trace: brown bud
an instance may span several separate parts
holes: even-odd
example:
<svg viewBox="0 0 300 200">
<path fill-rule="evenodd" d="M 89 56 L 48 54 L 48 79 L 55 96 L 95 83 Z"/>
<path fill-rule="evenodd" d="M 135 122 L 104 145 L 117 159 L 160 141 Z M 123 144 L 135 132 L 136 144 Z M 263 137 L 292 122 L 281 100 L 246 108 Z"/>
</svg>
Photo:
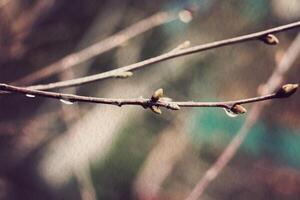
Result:
<svg viewBox="0 0 300 200">
<path fill-rule="evenodd" d="M 296 92 L 298 87 L 298 84 L 285 84 L 287 85 L 283 85 L 276 93 L 276 96 L 280 98 L 285 98 L 290 96 Z"/>
<path fill-rule="evenodd" d="M 235 114 L 243 114 L 247 112 L 246 108 L 245 108 L 242 106 L 237 104 L 233 106 L 230 110 Z"/>
<path fill-rule="evenodd" d="M 116 75 L 115 74 L 115 78 L 127 78 L 132 76 L 133 74 L 133 73 L 129 71 L 124 71 L 126 72 L 122 72 Z"/>
<path fill-rule="evenodd" d="M 157 89 L 153 94 L 151 98 L 151 100 L 155 102 L 159 100 L 163 95 L 163 89 L 161 88 L 159 89 Z"/>
<path fill-rule="evenodd" d="M 151 106 L 150 108 L 154 113 L 158 114 L 162 114 L 162 112 L 158 106 Z"/>
<path fill-rule="evenodd" d="M 261 40 L 265 43 L 269 45 L 275 45 L 279 44 L 279 40 L 275 35 L 271 34 L 267 34 L 266 36 L 261 37 Z"/>
</svg>

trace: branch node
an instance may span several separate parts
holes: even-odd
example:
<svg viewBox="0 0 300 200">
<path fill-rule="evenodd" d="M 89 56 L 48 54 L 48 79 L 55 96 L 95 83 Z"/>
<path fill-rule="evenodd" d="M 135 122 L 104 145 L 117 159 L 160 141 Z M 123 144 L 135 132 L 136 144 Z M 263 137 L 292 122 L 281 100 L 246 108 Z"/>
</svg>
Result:
<svg viewBox="0 0 300 200">
<path fill-rule="evenodd" d="M 114 77 L 117 78 L 122 78 L 122 79 L 131 77 L 133 74 L 133 73 L 129 71 L 124 71 L 126 72 L 120 72 L 120 73 L 115 75 Z"/>
<path fill-rule="evenodd" d="M 189 47 L 190 47 L 191 43 L 191 42 L 187 40 L 188 41 L 184 41 L 184 42 L 180 44 L 175 48 L 171 51 L 169 52 L 172 53 L 179 50 L 185 49 Z"/>
<path fill-rule="evenodd" d="M 189 40 L 187 40 L 183 42 L 180 46 L 181 49 L 184 49 L 190 47 L 191 43 Z"/>
<path fill-rule="evenodd" d="M 157 102 L 163 95 L 163 89 L 161 88 L 159 89 L 157 89 L 153 94 L 151 97 L 151 101 L 153 102 Z"/>
<path fill-rule="evenodd" d="M 279 40 L 275 35 L 271 34 L 268 34 L 263 36 L 259 39 L 262 41 L 266 44 L 271 45 L 275 45 L 279 44 Z"/>
<path fill-rule="evenodd" d="M 276 97 L 279 98 L 285 98 L 289 97 L 294 94 L 297 90 L 298 86 L 298 84 L 286 84 L 282 86 L 276 93 Z"/>
<path fill-rule="evenodd" d="M 144 103 L 140 105 L 145 109 L 146 109 L 150 106 L 149 105 Z"/>
<path fill-rule="evenodd" d="M 117 106 L 121 107 L 122 106 L 122 102 L 120 101 L 116 101 Z"/>
</svg>

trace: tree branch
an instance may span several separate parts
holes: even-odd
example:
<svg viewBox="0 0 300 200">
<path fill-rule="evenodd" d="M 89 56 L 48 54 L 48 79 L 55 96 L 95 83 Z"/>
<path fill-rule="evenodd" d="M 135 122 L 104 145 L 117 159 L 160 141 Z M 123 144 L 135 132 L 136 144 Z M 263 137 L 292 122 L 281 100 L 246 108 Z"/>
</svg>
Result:
<svg viewBox="0 0 300 200">
<path fill-rule="evenodd" d="M 201 196 L 210 183 L 218 176 L 233 157 L 236 153 L 238 149 L 245 139 L 248 134 L 251 128 L 257 120 L 265 104 L 255 104 L 249 113 L 243 125 L 240 129 L 236 135 L 222 153 L 212 166 L 208 169 L 189 195 L 185 200 L 198 200 Z M 297 37 L 291 45 L 280 62 L 274 70 L 267 83 L 266 83 L 262 92 L 263 95 L 271 92 L 280 85 L 285 74 L 290 68 L 297 57 L 300 53 L 300 32 Z"/>
<path fill-rule="evenodd" d="M 61 72 L 74 66 L 81 63 L 121 45 L 125 42 L 134 37 L 155 27 L 162 25 L 177 19 L 176 15 L 173 13 L 163 12 L 159 12 L 130 26 L 127 28 L 106 39 L 96 43 L 77 52 L 70 54 L 66 56 L 54 63 L 44 67 L 39 70 L 28 75 L 12 83 L 16 85 L 26 85 L 38 81 L 42 79 Z"/>
<path fill-rule="evenodd" d="M 274 34 L 291 29 L 296 28 L 300 26 L 300 21 L 296 22 L 266 30 L 250 34 L 232 38 L 218 41 L 188 48 L 181 48 L 177 50 L 173 50 L 164 54 L 154 57 L 147 59 L 143 61 L 112 70 L 105 72 L 89 76 L 64 81 L 56 82 L 48 84 L 30 86 L 29 89 L 42 90 L 47 90 L 77 86 L 93 82 L 110 78 L 114 78 L 124 74 L 130 72 L 143 68 L 152 64 L 158 63 L 173 58 L 195 53 L 200 52 L 207 50 L 221 47 L 244 42 L 252 40 L 260 40 L 268 44 L 274 45 L 276 41 L 272 43 L 268 42 L 270 34 Z"/>
<path fill-rule="evenodd" d="M 298 84 L 288 84 L 281 87 L 278 91 L 274 93 L 252 98 L 233 101 L 217 102 L 205 102 L 183 101 L 181 102 L 171 101 L 170 98 L 163 97 L 162 89 L 156 90 L 150 99 L 143 98 L 121 99 L 103 98 L 93 97 L 51 92 L 35 90 L 22 87 L 13 86 L 5 84 L 0 84 L 0 90 L 3 91 L 14 93 L 24 94 L 28 97 L 33 97 L 38 96 L 60 100 L 64 103 L 68 104 L 72 104 L 75 102 L 84 102 L 93 103 L 114 105 L 118 106 L 129 105 L 137 105 L 141 106 L 145 108 L 150 108 L 154 112 L 160 114 L 161 112 L 159 107 L 162 107 L 173 110 L 178 110 L 182 107 L 217 107 L 224 108 L 231 111 L 236 114 L 241 114 L 246 112 L 246 109 L 240 105 L 245 104 L 263 101 L 280 98 L 285 98 L 290 96 L 295 93 L 298 87 Z"/>
</svg>

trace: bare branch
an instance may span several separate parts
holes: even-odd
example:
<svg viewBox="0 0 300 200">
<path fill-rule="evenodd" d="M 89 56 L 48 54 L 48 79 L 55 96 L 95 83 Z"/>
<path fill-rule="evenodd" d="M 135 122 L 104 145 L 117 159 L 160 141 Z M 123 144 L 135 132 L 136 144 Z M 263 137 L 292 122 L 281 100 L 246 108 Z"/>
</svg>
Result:
<svg viewBox="0 0 300 200">
<path fill-rule="evenodd" d="M 155 27 L 162 25 L 177 19 L 173 13 L 163 12 L 159 12 L 130 26 L 129 27 L 106 39 L 96 43 L 92 45 L 77 52 L 70 54 L 66 56 L 54 63 L 44 67 L 43 68 L 24 77 L 12 83 L 18 85 L 26 85 L 38 81 L 42 79 L 61 72 L 74 66 L 81 63 L 121 45 L 125 42 L 134 37 Z"/>
<path fill-rule="evenodd" d="M 236 135 L 222 153 L 212 166 L 208 169 L 189 195 L 185 200 L 198 200 L 201 196 L 207 187 L 220 173 L 233 157 L 236 153 L 238 149 L 249 133 L 249 131 L 254 124 L 257 120 L 265 104 L 256 104 L 252 108 L 247 117 L 245 122 Z M 294 41 L 289 48 L 279 64 L 277 65 L 269 79 L 265 85 L 262 94 L 264 95 L 271 92 L 280 85 L 285 74 L 289 70 L 299 54 L 300 54 L 300 33 Z M 280 94 L 282 91 L 278 90 L 276 94 Z M 284 87 L 281 88 L 284 89 Z"/>
<path fill-rule="evenodd" d="M 227 109 L 237 114 L 241 114 L 247 111 L 240 105 L 256 102 L 279 98 L 285 98 L 290 96 L 297 91 L 298 85 L 296 84 L 288 84 L 281 87 L 281 89 L 274 93 L 252 98 L 233 101 L 217 102 L 197 102 L 191 101 L 181 102 L 171 101 L 167 98 L 162 97 L 163 93 L 162 89 L 157 90 L 149 99 L 142 98 L 122 99 L 103 98 L 83 96 L 68 94 L 35 90 L 22 87 L 18 87 L 5 84 L 0 84 L 0 90 L 13 93 L 25 94 L 28 97 L 32 97 L 39 96 L 49 98 L 58 99 L 67 104 L 72 104 L 75 102 L 84 102 L 93 103 L 114 105 L 118 106 L 129 105 L 139 105 L 145 108 L 150 108 L 154 112 L 160 114 L 161 112 L 159 107 L 162 107 L 173 110 L 178 110 L 182 107 L 218 107 Z"/>
<path fill-rule="evenodd" d="M 42 85 L 37 85 L 31 86 L 28 88 L 39 90 L 47 90 L 77 86 L 97 81 L 116 77 L 116 75 L 125 72 L 131 72 L 143 68 L 152 64 L 158 63 L 173 58 L 200 52 L 207 50 L 221 47 L 253 40 L 261 40 L 265 42 L 265 37 L 269 37 L 269 34 L 273 34 L 291 29 L 296 28 L 300 26 L 300 21 L 281 26 L 266 30 L 250 34 L 232 38 L 196 46 L 187 48 L 180 48 L 176 50 L 172 50 L 164 54 L 154 57 L 129 65 L 119 68 L 105 72 L 89 76 L 82 77 L 80 78 L 63 81 Z"/>
</svg>

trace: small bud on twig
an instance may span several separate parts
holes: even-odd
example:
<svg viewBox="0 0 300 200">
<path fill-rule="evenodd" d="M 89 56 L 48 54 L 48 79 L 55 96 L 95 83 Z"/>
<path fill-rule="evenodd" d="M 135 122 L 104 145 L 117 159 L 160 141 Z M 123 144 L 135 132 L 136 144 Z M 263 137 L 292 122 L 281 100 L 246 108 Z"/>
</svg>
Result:
<svg viewBox="0 0 300 200">
<path fill-rule="evenodd" d="M 296 92 L 298 87 L 298 84 L 285 84 L 287 85 L 283 85 L 276 93 L 276 96 L 280 98 L 285 98 L 290 96 Z"/>
<path fill-rule="evenodd" d="M 157 90 L 153 93 L 153 94 L 151 98 L 151 101 L 155 102 L 159 100 L 163 95 L 163 89 L 161 88 Z"/>
<path fill-rule="evenodd" d="M 176 50 L 179 50 L 184 49 L 189 47 L 191 43 L 189 42 L 191 41 L 186 40 L 188 41 L 186 41 L 181 44 L 177 46 Z"/>
<path fill-rule="evenodd" d="M 260 38 L 260 40 L 269 45 L 275 45 L 279 44 L 279 40 L 275 35 L 271 34 L 267 34 L 267 35 Z"/>
<path fill-rule="evenodd" d="M 230 110 L 235 114 L 243 114 L 247 112 L 246 108 L 245 108 L 242 106 L 238 104 L 234 105 Z"/>
<path fill-rule="evenodd" d="M 168 53 L 173 53 L 180 50 L 187 48 L 190 46 L 190 40 L 189 42 L 188 40 L 180 44 L 175 48 Z"/>
<path fill-rule="evenodd" d="M 180 106 L 178 104 L 174 103 L 170 103 L 167 107 L 169 109 L 176 110 L 180 110 Z"/>
<path fill-rule="evenodd" d="M 158 106 L 151 106 L 150 108 L 154 113 L 158 114 L 162 114 L 162 112 Z"/>
<path fill-rule="evenodd" d="M 190 47 L 191 43 L 189 40 L 186 40 L 181 46 L 182 50 L 183 49 Z"/>
<path fill-rule="evenodd" d="M 126 72 L 122 72 L 120 73 L 115 75 L 115 78 L 127 78 L 132 76 L 133 74 L 133 73 L 129 71 L 124 71 Z"/>
</svg>

